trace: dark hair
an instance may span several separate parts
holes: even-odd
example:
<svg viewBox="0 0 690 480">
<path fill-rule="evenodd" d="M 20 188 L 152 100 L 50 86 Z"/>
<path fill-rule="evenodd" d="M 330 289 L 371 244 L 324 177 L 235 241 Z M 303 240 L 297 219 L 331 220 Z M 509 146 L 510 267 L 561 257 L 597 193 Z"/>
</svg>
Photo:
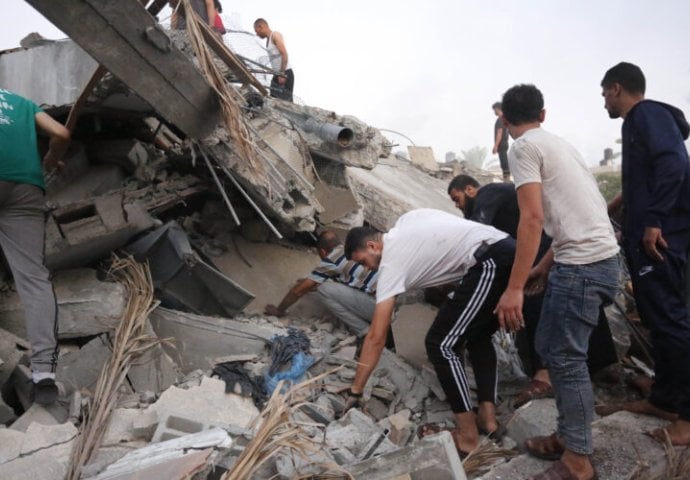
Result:
<svg viewBox="0 0 690 480">
<path fill-rule="evenodd" d="M 316 245 L 317 249 L 322 249 L 329 253 L 337 246 L 342 243 L 339 238 L 335 232 L 328 230 L 324 230 L 318 237 Z"/>
<path fill-rule="evenodd" d="M 646 83 L 644 75 L 641 69 L 637 66 L 631 63 L 625 62 L 621 62 L 610 69 L 605 73 L 600 85 L 605 88 L 609 87 L 614 83 L 619 83 L 623 89 L 632 94 L 645 94 Z"/>
<path fill-rule="evenodd" d="M 520 84 L 512 87 L 503 94 L 502 103 L 503 118 L 513 125 L 519 125 L 539 121 L 541 112 L 544 108 L 544 101 L 542 93 L 533 85 L 529 84 Z"/>
<path fill-rule="evenodd" d="M 268 25 L 268 22 L 263 18 L 259 18 L 257 19 L 256 19 L 253 25 L 256 27 L 257 25 L 262 24 Z"/>
<path fill-rule="evenodd" d="M 222 6 L 219 0 L 214 0 L 214 6 L 218 13 L 222 13 Z"/>
<path fill-rule="evenodd" d="M 370 227 L 355 227 L 348 232 L 345 243 L 345 254 L 347 259 L 351 259 L 352 255 L 355 251 L 364 247 L 367 241 L 376 239 L 378 232 L 374 229 Z"/>
<path fill-rule="evenodd" d="M 502 103 L 500 102 L 496 102 L 492 105 L 492 109 L 502 109 Z"/>
<path fill-rule="evenodd" d="M 453 178 L 450 183 L 448 187 L 448 195 L 453 190 L 463 191 L 466 187 L 471 186 L 477 188 L 480 186 L 476 179 L 468 175 L 461 174 Z"/>
</svg>

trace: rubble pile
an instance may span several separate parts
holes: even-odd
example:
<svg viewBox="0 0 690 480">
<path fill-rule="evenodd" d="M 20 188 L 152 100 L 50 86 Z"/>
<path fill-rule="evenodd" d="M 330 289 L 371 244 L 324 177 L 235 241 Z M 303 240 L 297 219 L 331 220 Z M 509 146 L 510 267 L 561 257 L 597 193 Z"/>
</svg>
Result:
<svg viewBox="0 0 690 480">
<path fill-rule="evenodd" d="M 390 479 L 518 478 L 542 465 L 526 458 L 496 455 L 478 469 L 465 470 L 447 430 L 419 439 L 419 426 L 430 423 L 453 426 L 453 415 L 424 350 L 423 339 L 437 311 L 414 294 L 401 301 L 393 327 L 397 351 L 385 351 L 363 394 L 366 408 L 343 412 L 347 391 L 355 374 L 355 339 L 308 297 L 284 319 L 262 315 L 263 308 L 315 263 L 312 232 L 328 228 L 341 233 L 364 223 L 386 231 L 402 213 L 424 206 L 457 213 L 446 195 L 446 183 L 423 149 L 414 152 L 412 163 L 391 153 L 392 147 L 379 131 L 354 117 L 265 97 L 246 84 L 237 90 L 244 97 L 243 116 L 257 151 L 257 165 L 242 162 L 224 125 L 220 124 L 210 88 L 202 79 L 184 35 L 167 35 L 135 0 L 126 26 L 147 34 L 116 36 L 122 14 L 98 27 L 74 33 L 77 13 L 46 7 L 55 23 L 76 40 L 23 42 L 24 48 L 0 53 L 0 85 L 34 100 L 61 121 L 82 97 L 88 99 L 78 112 L 64 172 L 48 175 L 46 261 L 53 274 L 59 309 L 58 403 L 45 407 L 30 402 L 31 377 L 21 304 L 7 274 L 0 295 L 0 424 L 0 478 L 58 479 L 67 475 L 78 435 L 93 404 L 96 386 L 113 349 L 114 333 L 127 308 L 127 290 L 108 274 L 112 252 L 147 263 L 159 305 L 148 315 L 145 330 L 156 344 L 135 358 L 120 389 L 97 450 L 80 472 L 83 479 L 233 478 L 233 470 L 261 440 L 262 412 L 274 391 L 283 392 L 291 412 L 284 420 L 305 443 L 265 452 L 266 460 L 250 478 L 302 478 L 329 474 L 343 478 Z M 641 419 L 631 414 L 616 414 L 596 422 L 595 437 L 608 448 L 597 453 L 606 478 L 630 478 L 634 468 L 646 461 L 647 474 L 662 470 L 665 460 L 663 448 L 638 435 Z M 508 435 L 497 441 L 502 449 L 517 449 L 526 436 L 552 433 L 554 400 L 533 401 L 513 413 L 509 398 L 526 380 L 509 354 L 499 355 L 503 421 Z M 111 71 L 90 90 L 83 90 L 101 62 Z M 614 334 L 620 353 L 631 345 L 621 326 Z M 138 52 L 130 65 L 117 50 Z M 278 355 L 276 346 L 287 337 L 291 346 Z M 295 392 L 287 388 L 310 378 L 311 383 Z M 90 42 L 87 32 L 102 34 L 107 40 Z"/>
</svg>

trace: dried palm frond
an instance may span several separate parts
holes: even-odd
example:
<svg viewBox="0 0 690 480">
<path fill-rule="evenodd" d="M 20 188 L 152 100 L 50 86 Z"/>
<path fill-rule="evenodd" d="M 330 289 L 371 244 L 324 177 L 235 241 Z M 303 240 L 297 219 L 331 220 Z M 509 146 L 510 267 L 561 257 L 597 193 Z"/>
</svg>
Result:
<svg viewBox="0 0 690 480">
<path fill-rule="evenodd" d="M 665 470 L 656 476 L 649 476 L 649 465 L 641 465 L 630 478 L 634 480 L 686 480 L 690 478 L 690 448 L 679 449 L 673 446 L 668 432 L 664 429 L 663 431 L 665 440 L 663 444 L 667 460 L 667 464 Z"/>
<path fill-rule="evenodd" d="M 186 23 L 188 35 L 203 74 L 218 96 L 220 103 L 223 120 L 240 157 L 259 174 L 265 173 L 262 162 L 260 163 L 256 148 L 250 137 L 250 133 L 240 107 L 244 102 L 243 98 L 233 86 L 227 83 L 215 62 L 213 53 L 206 43 L 202 31 L 201 19 L 194 11 L 189 0 L 181 0 L 186 16 Z"/>
<path fill-rule="evenodd" d="M 146 335 L 146 320 L 151 312 L 158 304 L 154 299 L 154 289 L 148 266 L 134 261 L 131 257 L 122 259 L 114 257 L 109 273 L 126 287 L 127 295 L 127 304 L 121 320 L 114 335 L 111 355 L 101 371 L 94 394 L 80 429 L 72 454 L 67 480 L 76 480 L 80 478 L 82 467 L 89 463 L 101 442 L 112 411 L 116 403 L 119 389 L 125 379 L 134 360 L 147 350 L 159 343 L 157 338 Z"/>
<path fill-rule="evenodd" d="M 491 465 L 500 459 L 512 458 L 518 454 L 514 450 L 506 449 L 498 447 L 493 441 L 487 439 L 479 444 L 479 446 L 469 453 L 467 457 L 462 461 L 465 473 L 469 476 L 479 471 L 483 468 Z"/>
<path fill-rule="evenodd" d="M 292 420 L 292 414 L 304 404 L 303 399 L 307 397 L 310 389 L 318 381 L 334 372 L 329 371 L 292 387 L 285 394 L 281 393 L 283 382 L 280 382 L 258 418 L 254 419 L 250 427 L 256 430 L 254 437 L 247 445 L 229 472 L 224 476 L 222 480 L 242 480 L 250 478 L 264 463 L 282 452 L 290 452 L 301 456 L 306 459 L 308 453 L 318 452 L 322 447 L 320 443 L 309 437 L 301 425 Z M 324 473 L 317 476 L 309 475 L 303 478 L 330 478 L 353 479 L 353 477 L 336 464 L 333 462 L 322 465 Z"/>
</svg>

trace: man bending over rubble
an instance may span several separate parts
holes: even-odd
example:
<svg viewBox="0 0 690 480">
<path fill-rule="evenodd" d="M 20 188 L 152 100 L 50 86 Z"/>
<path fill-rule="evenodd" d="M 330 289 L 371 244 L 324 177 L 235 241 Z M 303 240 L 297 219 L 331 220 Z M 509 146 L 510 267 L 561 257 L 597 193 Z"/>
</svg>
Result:
<svg viewBox="0 0 690 480">
<path fill-rule="evenodd" d="M 43 159 L 43 166 L 49 169 L 61 166 L 60 159 L 68 147 L 70 134 L 66 128 L 42 111 L 33 102 L 6 90 L 0 89 L 0 193 L 0 244 L 12 272 L 25 312 L 27 336 L 32 348 L 31 365 L 33 382 L 32 397 L 35 402 L 46 405 L 54 402 L 58 394 L 55 378 L 58 351 L 57 340 L 57 303 L 48 271 L 44 264 L 45 219 L 43 170 L 37 144 L 37 129 L 50 136 L 49 150 Z"/>
<path fill-rule="evenodd" d="M 455 288 L 439 311 L 426 337 L 426 350 L 455 415 L 456 427 L 452 433 L 460 456 L 474 450 L 479 444 L 479 428 L 491 433 L 497 430 L 495 406 L 496 398 L 497 360 L 491 337 L 498 327 L 498 321 L 492 310 L 507 282 L 514 256 L 515 242 L 504 232 L 439 210 L 419 209 L 402 215 L 388 233 L 383 234 L 367 227 L 354 228 L 348 234 L 345 247 L 347 257 L 379 271 L 379 280 L 371 326 L 363 345 L 356 374 L 349 392 L 347 408 L 356 405 L 381 355 L 395 305 L 396 296 L 410 289 L 420 289 L 454 282 Z M 474 413 L 472 400 L 463 364 L 463 349 L 468 351 L 475 375 L 479 405 L 478 414 Z"/>
<path fill-rule="evenodd" d="M 315 290 L 325 306 L 359 338 L 363 338 L 369 329 L 369 322 L 373 313 L 375 304 L 374 298 L 379 274 L 362 265 L 346 259 L 342 243 L 334 232 L 327 230 L 319 235 L 316 246 L 321 261 L 306 279 L 300 280 L 285 296 L 277 307 L 271 304 L 265 306 L 265 313 L 269 315 L 284 316 L 287 310 L 305 294 Z"/>
</svg>

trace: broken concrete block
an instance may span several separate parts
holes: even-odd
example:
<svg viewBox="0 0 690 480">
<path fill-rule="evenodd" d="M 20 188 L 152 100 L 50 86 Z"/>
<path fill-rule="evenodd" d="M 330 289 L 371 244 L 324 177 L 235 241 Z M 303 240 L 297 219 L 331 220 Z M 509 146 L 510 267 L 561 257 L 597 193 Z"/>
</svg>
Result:
<svg viewBox="0 0 690 480">
<path fill-rule="evenodd" d="M 460 216 L 461 215 L 448 198 L 447 191 L 447 182 L 422 173 L 415 167 L 392 156 L 379 161 L 374 170 L 367 170 L 362 168 L 350 167 L 346 168 L 346 174 L 352 188 L 364 210 L 364 219 L 373 227 L 382 231 L 388 231 L 402 214 L 417 208 L 436 208 Z"/>
<path fill-rule="evenodd" d="M 207 430 L 213 427 L 218 427 L 220 426 L 201 422 L 193 418 L 176 415 L 164 415 L 163 418 L 160 418 L 155 432 L 151 440 L 152 443 L 160 442 Z"/>
<path fill-rule="evenodd" d="M 188 417 L 190 412 L 194 412 L 195 420 L 201 423 L 214 425 L 247 427 L 252 420 L 260 413 L 250 398 L 242 397 L 238 395 L 225 393 L 225 382 L 214 378 L 203 377 L 201 385 L 184 390 L 173 386 L 166 390 L 161 396 L 158 401 L 146 409 L 157 411 L 159 420 L 171 416 Z"/>
<path fill-rule="evenodd" d="M 53 480 L 65 478 L 67 473 L 74 440 L 51 447 L 39 450 L 30 455 L 18 457 L 4 464 L 0 465 L 0 478 L 7 479 Z"/>
<path fill-rule="evenodd" d="M 409 155 L 410 162 L 423 169 L 432 172 L 439 172 L 439 165 L 435 158 L 432 148 L 423 146 L 407 146 L 408 155 Z"/>
<path fill-rule="evenodd" d="M 63 356 L 58 363 L 56 376 L 58 380 L 64 383 L 68 389 L 75 390 L 85 389 L 90 390 L 94 389 L 103 367 L 111 355 L 111 343 L 106 335 L 99 335 L 87 343 L 78 351 L 69 353 Z"/>
<path fill-rule="evenodd" d="M 139 415 L 132 419 L 132 431 L 136 438 L 142 438 L 148 441 L 152 438 L 158 424 L 158 414 L 155 410 L 139 410 Z"/>
<path fill-rule="evenodd" d="M 467 479 L 452 438 L 449 432 L 444 431 L 437 434 L 428 436 L 411 446 L 402 449 L 398 449 L 347 467 L 348 472 L 356 478 L 365 478 L 369 480 L 392 480 L 398 478 L 408 478 L 412 480 L 463 480 Z"/>
<path fill-rule="evenodd" d="M 141 410 L 134 408 L 115 408 L 111 414 L 101 444 L 105 446 L 116 445 L 123 442 L 128 442 L 147 437 L 139 435 L 142 431 L 141 429 L 136 429 L 134 425 L 137 421 L 143 417 L 148 419 L 151 418 L 151 414 L 146 414 Z M 154 419 L 157 423 L 157 417 L 154 413 Z"/>
<path fill-rule="evenodd" d="M 389 430 L 388 438 L 395 444 L 399 446 L 404 446 L 412 435 L 414 430 L 416 430 L 416 424 L 410 420 L 411 411 L 407 409 L 404 409 L 378 422 L 378 425 L 383 428 Z"/>
<path fill-rule="evenodd" d="M 85 266 L 108 255 L 114 250 L 124 245 L 135 235 L 154 226 L 153 219 L 138 201 L 124 203 L 123 192 L 114 192 L 94 199 L 89 199 L 61 207 L 51 212 L 46 225 L 46 253 L 45 262 L 48 269 L 55 270 Z"/>
<path fill-rule="evenodd" d="M 21 451 L 22 456 L 30 455 L 35 452 L 44 449 L 60 444 L 67 443 L 76 437 L 78 430 L 72 423 L 67 422 L 62 424 L 52 425 L 42 425 L 38 423 L 32 423 L 26 431 L 22 442 Z"/>
<path fill-rule="evenodd" d="M 102 282 L 97 279 L 96 271 L 91 269 L 76 269 L 62 272 L 54 277 L 53 282 L 58 303 L 58 339 L 64 339 L 90 336 L 114 330 L 119 323 L 126 305 L 126 297 L 123 285 L 116 282 Z M 26 336 L 24 312 L 18 293 L 3 293 L 0 303 L 0 323 L 14 334 L 22 337 Z"/>
<path fill-rule="evenodd" d="M 135 392 L 139 393 L 150 392 L 158 393 L 165 390 L 176 382 L 178 378 L 178 367 L 169 355 L 166 353 L 161 344 L 158 344 L 147 350 L 132 364 L 127 375 L 128 380 Z M 147 320 L 146 334 L 155 338 L 156 334 Z"/>
<path fill-rule="evenodd" d="M 351 453 L 354 457 L 359 458 L 367 454 L 373 454 L 364 449 L 373 441 L 378 443 L 375 449 L 375 453 L 382 453 L 394 450 L 398 447 L 387 438 L 385 431 L 380 427 L 374 423 L 372 419 L 357 409 L 350 409 L 343 417 L 336 421 L 329 424 L 326 429 L 325 442 L 329 449 L 333 450 L 338 449 L 345 449 Z"/>
<path fill-rule="evenodd" d="M 225 355 L 232 355 L 253 353 L 257 355 L 263 353 L 267 342 L 278 330 L 272 331 L 256 325 L 251 322 L 224 318 L 203 316 L 171 310 L 159 307 L 153 311 L 150 317 L 154 330 L 160 338 L 174 338 L 175 348 L 164 344 L 164 348 L 185 373 L 197 369 L 210 369 L 214 367 L 213 359 Z"/>
<path fill-rule="evenodd" d="M 67 421 L 68 415 L 67 409 L 57 402 L 49 406 L 43 406 L 36 404 L 31 405 L 9 428 L 17 431 L 24 432 L 28 429 L 30 425 L 35 423 L 48 426 L 61 424 Z"/>
<path fill-rule="evenodd" d="M 507 435 L 513 439 L 521 448 L 525 441 L 531 437 L 550 435 L 556 430 L 558 413 L 554 399 L 537 399 L 530 402 L 515 410 L 513 416 L 506 425 Z"/>
<path fill-rule="evenodd" d="M 134 474 L 138 478 L 157 478 L 169 480 L 192 478 L 193 474 L 204 468 L 214 448 L 226 450 L 233 444 L 229 434 L 220 428 L 211 429 L 177 438 L 149 445 L 131 452 L 124 456 L 91 479 L 96 480 L 119 480 L 132 479 Z"/>
</svg>

